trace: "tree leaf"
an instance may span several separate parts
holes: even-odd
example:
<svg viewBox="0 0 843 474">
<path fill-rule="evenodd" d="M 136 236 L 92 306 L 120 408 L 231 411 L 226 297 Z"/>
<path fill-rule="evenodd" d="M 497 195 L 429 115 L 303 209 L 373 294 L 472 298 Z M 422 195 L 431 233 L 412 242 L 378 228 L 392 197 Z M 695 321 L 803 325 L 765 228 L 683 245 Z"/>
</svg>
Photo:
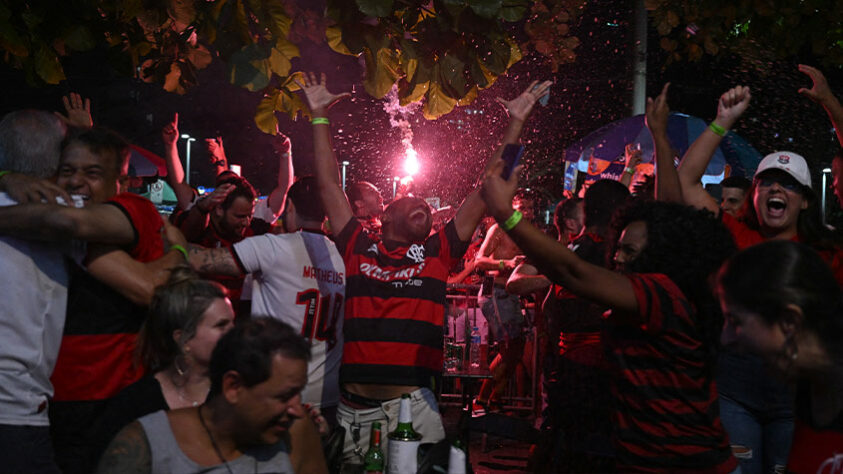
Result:
<svg viewBox="0 0 843 474">
<path fill-rule="evenodd" d="M 379 99 L 383 97 L 388 93 L 399 76 L 398 57 L 394 50 L 390 48 L 381 48 L 373 55 L 370 49 L 365 50 L 364 55 L 366 66 L 366 76 L 364 79 L 364 88 L 374 98 Z"/>
<path fill-rule="evenodd" d="M 484 89 L 490 87 L 496 80 L 498 76 L 487 69 L 479 59 L 472 62 L 470 71 L 473 81 L 477 84 L 480 89 Z"/>
<path fill-rule="evenodd" d="M 522 56 L 521 50 L 517 43 L 513 40 L 507 37 L 507 42 L 509 43 L 510 49 L 510 55 L 506 69 L 508 69 L 514 64 L 521 60 Z"/>
<path fill-rule="evenodd" d="M 184 94 L 184 89 L 180 86 L 181 70 L 175 62 L 174 62 L 170 64 L 170 70 L 166 75 L 163 87 L 165 91 L 171 92 L 175 92 L 180 94 Z"/>
<path fill-rule="evenodd" d="M 274 89 L 259 102 L 254 119 L 258 129 L 265 133 L 276 136 L 278 123 L 275 113 L 280 107 L 280 99 L 279 101 L 280 92 L 278 89 Z"/>
<path fill-rule="evenodd" d="M 342 29 L 338 26 L 332 26 L 327 28 L 326 29 L 326 37 L 329 47 L 336 52 L 345 55 L 356 56 L 356 54 L 352 53 L 342 40 Z"/>
<path fill-rule="evenodd" d="M 34 61 L 34 66 L 38 76 L 48 84 L 57 84 L 66 78 L 62 66 L 59 61 L 57 56 L 54 51 L 45 45 L 41 45 L 35 52 Z"/>
<path fill-rule="evenodd" d="M 452 111 L 457 102 L 457 100 L 447 95 L 437 81 L 431 80 L 422 111 L 425 118 L 430 119 L 435 119 Z"/>
<path fill-rule="evenodd" d="M 264 4 L 269 15 L 270 19 L 270 23 L 269 28 L 273 35 L 274 39 L 279 40 L 288 36 L 292 23 L 292 19 L 287 15 L 282 2 L 275 0 L 264 0 Z"/>
<path fill-rule="evenodd" d="M 372 17 L 385 17 L 390 16 L 393 12 L 393 0 L 356 0 L 356 3 L 360 11 L 366 15 Z"/>
<path fill-rule="evenodd" d="M 465 76 L 464 74 L 465 64 L 454 55 L 447 53 L 440 60 L 440 71 L 444 80 L 442 85 L 447 88 L 451 88 L 457 97 L 462 97 L 467 93 Z"/>
<path fill-rule="evenodd" d="M 229 70 L 229 77 L 231 82 L 252 91 L 260 90 L 266 87 L 269 83 L 271 74 L 271 70 L 268 59 L 271 53 L 266 47 L 255 44 L 251 44 L 246 46 L 232 55 L 228 62 Z"/>
<path fill-rule="evenodd" d="M 280 39 L 276 44 L 276 47 L 272 48 L 269 59 L 270 69 L 276 74 L 283 77 L 288 75 L 291 67 L 291 59 L 295 57 L 299 56 L 299 51 L 297 46 L 284 39 Z"/>
<path fill-rule="evenodd" d="M 469 0 L 469 5 L 473 12 L 479 16 L 485 18 L 492 19 L 497 17 L 498 13 L 502 6 L 502 0 Z"/>
<path fill-rule="evenodd" d="M 300 111 L 305 118 L 310 119 L 312 115 L 308 107 L 298 95 L 282 89 L 280 93 L 280 98 L 279 111 L 286 113 L 293 121 L 297 120 Z"/>
<path fill-rule="evenodd" d="M 521 20 L 525 15 L 527 11 L 527 6 L 526 2 L 520 1 L 505 0 L 500 10 L 499 18 L 507 22 L 516 22 Z"/>
<path fill-rule="evenodd" d="M 476 85 L 467 92 L 465 96 L 458 100 L 457 105 L 461 106 L 465 106 L 470 104 L 477 98 L 478 92 L 478 88 Z"/>
<path fill-rule="evenodd" d="M 92 49 L 97 44 L 87 27 L 83 25 L 75 25 L 64 35 L 63 39 L 66 45 L 70 48 L 77 51 L 86 51 Z"/>
<path fill-rule="evenodd" d="M 429 87 L 429 83 L 432 77 L 432 69 L 423 61 L 419 61 L 415 69 L 415 73 L 412 77 L 407 76 L 408 81 L 405 79 L 398 82 L 398 89 L 399 105 L 406 106 L 423 98 Z"/>
<path fill-rule="evenodd" d="M 301 89 L 296 82 L 302 83 L 304 79 L 304 75 L 302 71 L 297 71 L 287 77 L 283 83 L 281 88 L 291 91 L 297 91 Z"/>
</svg>

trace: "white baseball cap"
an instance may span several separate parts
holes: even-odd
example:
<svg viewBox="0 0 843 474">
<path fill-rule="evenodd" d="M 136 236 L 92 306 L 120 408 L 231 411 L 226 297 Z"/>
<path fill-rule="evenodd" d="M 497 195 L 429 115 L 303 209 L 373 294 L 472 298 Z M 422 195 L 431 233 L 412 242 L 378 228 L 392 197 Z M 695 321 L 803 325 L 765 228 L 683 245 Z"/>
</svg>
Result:
<svg viewBox="0 0 843 474">
<path fill-rule="evenodd" d="M 795 153 L 786 151 L 780 151 L 769 154 L 762 159 L 753 177 L 757 178 L 760 173 L 772 169 L 779 169 L 786 172 L 804 186 L 811 188 L 812 184 L 810 172 L 805 158 Z"/>
</svg>

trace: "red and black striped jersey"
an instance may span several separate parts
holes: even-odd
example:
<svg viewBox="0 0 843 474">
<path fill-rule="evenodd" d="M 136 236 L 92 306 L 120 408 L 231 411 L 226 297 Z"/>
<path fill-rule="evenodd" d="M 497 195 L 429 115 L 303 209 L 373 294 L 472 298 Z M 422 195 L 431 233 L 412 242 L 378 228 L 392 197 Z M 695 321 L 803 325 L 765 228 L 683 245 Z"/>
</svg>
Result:
<svg viewBox="0 0 843 474">
<path fill-rule="evenodd" d="M 54 400 L 61 401 L 100 400 L 112 397 L 125 387 L 138 380 L 143 374 L 143 369 L 135 363 L 134 356 L 137 334 L 146 315 L 146 308 L 133 303 L 74 264 L 70 264 L 71 280 L 69 290 L 66 323 L 55 369 L 51 378 L 55 391 Z M 119 208 L 129 218 L 135 234 L 134 243 L 125 249 L 134 259 L 143 262 L 150 262 L 164 256 L 162 234 L 163 220 L 152 203 L 143 197 L 128 193 L 122 193 L 105 202 Z"/>
<path fill-rule="evenodd" d="M 459 239 L 453 221 L 421 244 L 401 245 L 387 241 L 377 241 L 366 232 L 357 219 L 352 219 L 336 237 L 337 246 L 343 256 L 347 274 L 344 332 L 345 342 L 339 383 L 359 383 L 405 385 L 435 387 L 442 370 L 443 346 L 443 329 L 446 301 L 446 283 L 449 269 L 459 260 L 467 249 L 468 243 Z"/>
<path fill-rule="evenodd" d="M 675 284 L 664 274 L 631 274 L 630 278 L 638 301 L 638 313 L 607 312 L 607 323 L 603 337 L 612 364 L 613 386 L 616 402 L 616 454 L 619 469 L 625 472 L 689 472 L 730 473 L 736 468 L 737 462 L 732 455 L 727 435 L 720 421 L 718 396 L 711 359 L 703 338 L 696 309 Z"/>
</svg>

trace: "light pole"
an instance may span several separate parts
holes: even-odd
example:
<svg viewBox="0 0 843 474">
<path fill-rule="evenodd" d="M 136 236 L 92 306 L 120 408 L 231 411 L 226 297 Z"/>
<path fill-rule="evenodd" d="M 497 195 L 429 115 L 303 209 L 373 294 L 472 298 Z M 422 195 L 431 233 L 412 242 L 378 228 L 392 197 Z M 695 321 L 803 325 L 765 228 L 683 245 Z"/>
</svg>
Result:
<svg viewBox="0 0 843 474">
<path fill-rule="evenodd" d="M 182 134 L 180 138 L 186 139 L 186 164 L 185 177 L 187 184 L 190 184 L 190 174 L 191 152 L 191 143 L 197 139 L 193 138 L 188 134 Z"/>
<path fill-rule="evenodd" d="M 399 176 L 395 176 L 393 180 L 393 200 L 395 199 L 397 191 L 397 186 L 401 178 Z"/>
<path fill-rule="evenodd" d="M 342 188 L 345 193 L 346 190 L 346 186 L 347 168 L 351 162 L 347 161 L 343 161 L 341 162 L 342 168 Z"/>
<path fill-rule="evenodd" d="M 826 222 L 826 214 L 827 194 L 828 186 L 827 181 L 828 175 L 830 175 L 832 171 L 831 168 L 824 168 L 822 171 L 822 187 L 821 204 L 822 222 L 825 226 Z"/>
</svg>

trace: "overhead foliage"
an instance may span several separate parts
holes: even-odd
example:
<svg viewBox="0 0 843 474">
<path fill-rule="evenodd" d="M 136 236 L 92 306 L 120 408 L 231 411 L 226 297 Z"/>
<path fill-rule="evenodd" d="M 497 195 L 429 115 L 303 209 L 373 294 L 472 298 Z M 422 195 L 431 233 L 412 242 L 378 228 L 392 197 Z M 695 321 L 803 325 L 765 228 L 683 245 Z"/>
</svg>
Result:
<svg viewBox="0 0 843 474">
<path fill-rule="evenodd" d="M 660 47 L 669 53 L 668 61 L 697 61 L 705 55 L 715 55 L 725 50 L 745 55 L 763 54 L 775 58 L 785 58 L 807 53 L 819 58 L 825 67 L 839 67 L 843 62 L 843 11 L 838 0 L 709 0 L 702 2 L 695 0 L 646 0 L 646 6 L 650 13 L 651 21 L 661 37 Z"/>
</svg>

